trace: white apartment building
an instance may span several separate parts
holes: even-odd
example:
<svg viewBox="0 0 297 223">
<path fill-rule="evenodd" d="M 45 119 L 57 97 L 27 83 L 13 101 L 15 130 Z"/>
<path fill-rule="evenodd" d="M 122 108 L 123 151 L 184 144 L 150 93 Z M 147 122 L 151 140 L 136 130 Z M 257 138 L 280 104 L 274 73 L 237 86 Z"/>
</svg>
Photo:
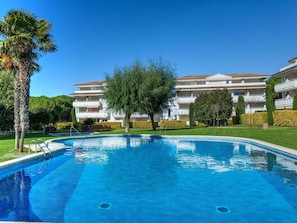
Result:
<svg viewBox="0 0 297 223">
<path fill-rule="evenodd" d="M 281 83 L 276 85 L 275 86 L 274 88 L 275 92 L 279 94 L 279 99 L 275 99 L 275 105 L 276 109 L 292 109 L 293 105 L 293 98 L 296 93 L 297 95 L 297 57 L 294 58 L 288 61 L 290 63 L 288 66 L 281 68 L 279 72 L 272 75 L 272 77 L 279 78 L 281 79 Z"/>
<path fill-rule="evenodd" d="M 253 113 L 256 111 L 261 111 L 266 110 L 266 101 L 265 92 L 266 84 L 265 80 L 269 75 L 247 73 L 237 74 L 222 74 L 218 73 L 213 75 L 184 76 L 176 79 L 176 88 L 175 86 L 176 94 L 176 102 L 177 106 L 176 110 L 178 119 L 183 120 L 188 120 L 189 108 L 189 104 L 195 101 L 196 97 L 201 93 L 208 92 L 214 90 L 221 90 L 226 89 L 230 92 L 233 99 L 234 108 L 238 102 L 238 96 L 243 94 L 245 103 L 245 113 Z M 235 111 L 233 111 L 233 112 L 235 116 Z"/>
<path fill-rule="evenodd" d="M 236 106 L 239 95 L 243 95 L 246 106 L 246 113 L 253 113 L 256 111 L 266 110 L 265 101 L 265 91 L 266 85 L 265 80 L 269 75 L 245 73 L 241 74 L 219 74 L 211 75 L 184 76 L 176 79 L 176 88 L 175 86 L 176 95 L 173 99 L 169 109 L 164 110 L 162 115 L 154 120 L 162 119 L 189 120 L 189 104 L 194 102 L 199 93 L 215 90 L 227 89 L 231 93 L 235 107 Z M 118 121 L 122 122 L 124 118 L 124 113 L 116 113 L 111 110 L 108 110 L 106 101 L 104 98 L 104 91 L 106 86 L 105 82 L 96 81 L 74 85 L 80 89 L 76 91 L 71 95 L 75 97 L 75 101 L 73 103 L 76 113 L 77 121 L 82 121 L 87 118 L 92 118 L 98 121 L 102 121 L 106 120 L 111 121 Z M 131 120 L 148 120 L 149 116 L 136 113 L 131 116 Z"/>
<path fill-rule="evenodd" d="M 104 98 L 104 94 L 106 86 L 106 81 L 93 81 L 95 82 L 90 82 L 73 85 L 80 89 L 71 94 L 75 99 L 73 103 L 73 107 L 75 108 L 76 118 L 79 123 L 88 118 L 91 118 L 98 122 L 105 121 L 119 122 L 123 122 L 125 115 L 123 112 L 115 112 L 109 109 L 107 102 Z M 148 120 L 150 116 L 137 113 L 131 114 L 131 121 L 136 120 Z"/>
<path fill-rule="evenodd" d="M 105 82 L 95 81 L 94 82 L 90 82 L 78 84 L 74 85 L 74 86 L 79 88 L 79 90 L 71 94 L 75 99 L 73 103 L 73 107 L 75 108 L 76 117 L 78 122 L 80 122 L 84 120 L 84 119 L 91 118 L 97 121 L 102 120 L 108 120 L 110 119 L 110 115 L 109 115 L 106 101 L 103 98 L 105 90 Z"/>
</svg>

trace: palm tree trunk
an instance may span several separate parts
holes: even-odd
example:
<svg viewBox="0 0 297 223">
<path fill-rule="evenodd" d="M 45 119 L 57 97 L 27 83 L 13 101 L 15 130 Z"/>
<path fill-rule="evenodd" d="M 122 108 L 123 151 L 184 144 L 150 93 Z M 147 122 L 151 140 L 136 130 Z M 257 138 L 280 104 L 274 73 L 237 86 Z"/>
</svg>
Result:
<svg viewBox="0 0 297 223">
<path fill-rule="evenodd" d="M 21 128 L 20 143 L 19 152 L 23 152 L 24 142 L 24 140 L 26 132 L 29 128 L 29 107 L 28 109 L 29 103 L 29 96 L 30 82 L 30 78 L 31 74 L 30 69 L 31 68 L 30 59 L 25 60 L 24 58 L 19 74 L 20 76 L 20 90 L 21 88 L 20 95 L 20 101 L 19 99 L 20 107 L 20 113 L 19 111 L 20 117 L 20 130 Z"/>
<path fill-rule="evenodd" d="M 15 142 L 15 149 L 19 150 L 20 134 L 20 82 L 18 78 L 18 75 L 15 75 L 14 80 L 14 124 Z"/>
</svg>

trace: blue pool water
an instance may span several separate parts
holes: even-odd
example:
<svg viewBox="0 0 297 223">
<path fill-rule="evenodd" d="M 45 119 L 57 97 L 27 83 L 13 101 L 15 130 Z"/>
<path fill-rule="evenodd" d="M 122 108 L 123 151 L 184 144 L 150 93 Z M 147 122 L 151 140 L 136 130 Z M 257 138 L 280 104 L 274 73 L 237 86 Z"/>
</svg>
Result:
<svg viewBox="0 0 297 223">
<path fill-rule="evenodd" d="M 259 145 L 242 141 L 226 140 L 209 138 L 177 137 L 156 138 L 147 136 L 137 137 L 106 136 L 93 138 L 69 139 L 63 141 L 65 145 L 73 147 L 73 151 L 62 152 L 50 160 L 42 160 L 38 163 L 32 161 L 12 169 L 0 170 L 0 221 L 29 221 L 64 222 L 70 223 L 81 222 L 220 222 L 289 222 L 297 222 L 297 160 L 280 155 L 269 148 L 263 148 Z"/>
</svg>

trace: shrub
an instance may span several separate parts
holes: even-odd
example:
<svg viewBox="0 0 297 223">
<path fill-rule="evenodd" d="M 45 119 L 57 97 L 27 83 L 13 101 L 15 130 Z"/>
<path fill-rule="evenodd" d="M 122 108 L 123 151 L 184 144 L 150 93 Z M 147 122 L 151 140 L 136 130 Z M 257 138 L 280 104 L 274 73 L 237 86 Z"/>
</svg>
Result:
<svg viewBox="0 0 297 223">
<path fill-rule="evenodd" d="M 278 126 L 293 126 L 291 125 L 297 123 L 297 111 L 293 110 L 277 110 L 273 112 L 274 122 L 275 125 Z"/>
<path fill-rule="evenodd" d="M 93 124 L 98 125 L 107 126 L 111 128 L 112 129 L 117 129 L 121 128 L 121 122 L 96 122 Z"/>
<path fill-rule="evenodd" d="M 297 93 L 295 96 L 294 94 L 293 101 L 293 110 L 297 110 Z"/>
<path fill-rule="evenodd" d="M 93 125 L 95 121 L 93 120 L 95 119 L 89 118 L 88 118 L 83 121 L 83 125 Z"/>
<path fill-rule="evenodd" d="M 236 107 L 236 114 L 238 121 L 238 123 L 242 123 L 241 120 L 241 115 L 244 114 L 245 114 L 245 104 L 243 95 L 239 95 L 238 99 L 238 103 Z"/>
<path fill-rule="evenodd" d="M 253 114 L 245 114 L 241 115 L 242 124 L 249 124 L 247 125 L 253 124 L 262 125 L 263 123 L 267 123 L 267 112 L 257 112 Z"/>
<path fill-rule="evenodd" d="M 189 120 L 190 128 L 192 128 L 194 124 L 194 108 L 195 104 L 194 103 L 190 103 L 189 108 Z"/>
<path fill-rule="evenodd" d="M 173 128 L 171 129 L 178 128 L 183 128 L 187 127 L 186 122 L 186 121 L 169 120 L 162 120 L 160 124 L 160 127 L 165 128 L 169 128 L 167 129 Z"/>
<path fill-rule="evenodd" d="M 75 108 L 72 108 L 71 110 L 71 114 L 72 122 L 74 127 L 77 127 L 77 120 L 76 119 Z"/>
<path fill-rule="evenodd" d="M 133 121 L 132 124 L 132 128 L 152 128 L 152 126 L 151 121 Z M 158 124 L 158 122 L 155 122 L 155 126 L 159 125 Z"/>
<path fill-rule="evenodd" d="M 72 122 L 59 122 L 55 123 L 55 125 L 57 130 L 66 129 L 64 128 L 69 129 L 70 129 L 71 126 L 72 128 Z"/>
</svg>

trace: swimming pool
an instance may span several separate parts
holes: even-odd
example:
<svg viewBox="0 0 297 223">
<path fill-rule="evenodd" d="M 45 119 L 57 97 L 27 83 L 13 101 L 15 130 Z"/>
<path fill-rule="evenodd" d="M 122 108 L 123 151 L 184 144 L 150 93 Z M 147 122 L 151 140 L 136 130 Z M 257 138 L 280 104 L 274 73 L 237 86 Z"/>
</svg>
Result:
<svg viewBox="0 0 297 223">
<path fill-rule="evenodd" d="M 297 162 L 296 157 L 285 157 L 274 150 L 246 140 L 240 140 L 204 137 L 167 137 L 139 136 L 107 136 L 103 137 L 67 139 L 60 140 L 66 145 L 74 148 L 70 151 L 64 151 L 52 158 L 40 172 L 34 170 L 39 170 L 44 160 L 38 163 L 34 161 L 20 165 L 13 169 L 1 170 L 0 179 L 0 221 L 85 222 L 264 222 L 297 222 Z"/>
</svg>

